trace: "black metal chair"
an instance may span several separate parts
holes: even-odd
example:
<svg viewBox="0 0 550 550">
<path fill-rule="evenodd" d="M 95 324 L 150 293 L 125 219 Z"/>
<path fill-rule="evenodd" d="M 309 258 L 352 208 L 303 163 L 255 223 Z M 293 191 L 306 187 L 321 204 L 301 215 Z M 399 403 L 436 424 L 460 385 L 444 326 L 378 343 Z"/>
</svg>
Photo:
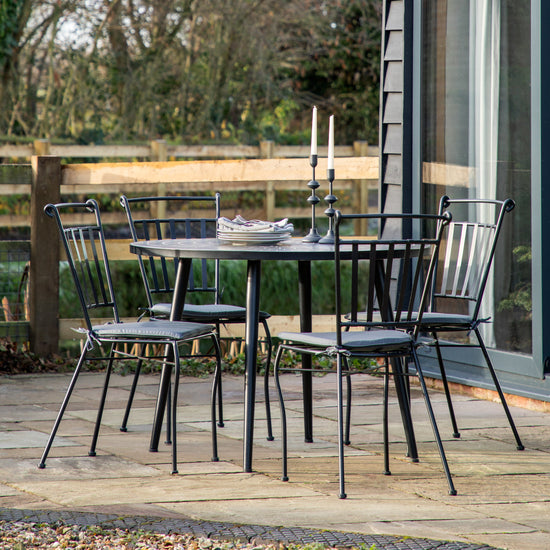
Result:
<svg viewBox="0 0 550 550">
<path fill-rule="evenodd" d="M 121 359 L 138 359 L 138 368 L 143 360 L 156 360 L 174 365 L 174 384 L 171 423 L 172 455 L 172 473 L 177 473 L 176 417 L 180 368 L 180 346 L 198 339 L 210 339 L 214 347 L 217 361 L 212 390 L 211 412 L 213 460 L 218 461 L 216 425 L 216 396 L 221 374 L 221 354 L 214 325 L 191 322 L 176 322 L 165 320 L 146 320 L 139 322 L 121 322 L 116 302 L 113 282 L 109 265 L 104 234 L 97 202 L 91 199 L 83 203 L 46 204 L 45 213 L 56 220 L 85 321 L 85 327 L 79 330 L 86 338 L 73 375 L 38 467 L 43 468 L 82 367 L 85 361 L 108 359 L 105 378 L 89 455 L 94 456 L 112 368 L 113 361 Z M 111 347 L 108 356 L 91 355 L 96 346 L 101 352 L 104 345 Z M 92 324 L 92 315 L 106 319 L 102 324 Z"/>
<path fill-rule="evenodd" d="M 133 241 L 159 239 L 216 237 L 217 221 L 220 215 L 220 193 L 213 196 L 166 196 L 129 198 L 123 195 L 120 202 L 126 212 Z M 187 295 L 207 294 L 210 298 L 206 304 L 193 304 L 186 301 L 181 319 L 186 321 L 214 323 L 219 337 L 221 325 L 232 324 L 244 324 L 246 320 L 246 307 L 221 303 L 222 291 L 220 285 L 219 260 L 200 260 L 200 269 L 194 272 L 191 268 Z M 138 259 L 147 299 L 147 310 L 153 318 L 166 318 L 170 316 L 173 285 L 178 261 L 165 258 L 143 258 L 138 255 Z M 269 393 L 269 377 L 272 349 L 272 342 L 268 324 L 269 313 L 260 311 L 260 320 L 266 336 L 267 354 L 264 377 L 264 390 L 267 420 L 268 440 L 273 440 Z M 219 426 L 223 426 L 221 382 L 219 388 Z M 121 429 L 125 430 L 131 403 L 131 395 Z M 136 378 L 140 375 L 136 370 Z"/>
<path fill-rule="evenodd" d="M 480 316 L 483 297 L 493 260 L 497 243 L 506 214 L 514 210 L 515 204 L 513 200 L 463 199 L 451 199 L 447 196 L 443 196 L 440 201 L 439 213 L 451 211 L 453 220 L 448 227 L 441 248 L 441 256 L 438 261 L 431 306 L 422 319 L 421 330 L 433 336 L 443 384 L 447 399 L 453 430 L 453 437 L 460 437 L 451 399 L 441 348 L 446 347 L 479 347 L 483 355 L 516 441 L 518 450 L 524 449 L 491 360 L 479 329 L 480 324 L 488 322 L 490 318 Z M 442 332 L 463 332 L 475 334 L 478 343 L 439 341 L 438 334 Z"/>
<path fill-rule="evenodd" d="M 318 356 L 322 355 L 336 359 L 337 386 L 339 469 L 339 497 L 345 499 L 344 468 L 344 422 L 343 379 L 357 372 L 350 363 L 351 358 L 384 358 L 384 428 L 385 472 L 389 474 L 388 443 L 388 377 L 408 374 L 401 364 L 401 359 L 408 357 L 414 362 L 437 445 L 451 494 L 456 494 L 416 350 L 418 332 L 422 315 L 430 297 L 430 285 L 443 229 L 450 219 L 450 215 L 440 216 L 401 214 L 370 214 L 344 215 L 337 211 L 335 218 L 335 286 L 336 322 L 335 331 L 302 333 L 283 332 L 277 335 L 281 340 L 276 356 L 274 370 L 281 411 L 283 468 L 282 479 L 287 481 L 287 423 L 280 374 L 294 367 L 281 365 L 282 354 L 287 351 Z M 431 238 L 376 240 L 363 236 L 341 237 L 341 228 L 357 220 L 366 220 L 368 225 L 392 221 L 421 223 L 431 227 Z M 314 364 L 312 371 L 319 370 Z"/>
</svg>

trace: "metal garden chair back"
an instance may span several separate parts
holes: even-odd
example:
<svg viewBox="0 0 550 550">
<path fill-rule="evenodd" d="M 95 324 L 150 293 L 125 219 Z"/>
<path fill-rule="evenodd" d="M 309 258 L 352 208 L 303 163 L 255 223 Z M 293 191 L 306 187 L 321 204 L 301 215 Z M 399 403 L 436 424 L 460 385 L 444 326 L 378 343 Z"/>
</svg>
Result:
<svg viewBox="0 0 550 550">
<path fill-rule="evenodd" d="M 75 290 L 81 305 L 87 330 L 92 332 L 93 328 L 90 316 L 91 311 L 95 317 L 110 317 L 116 323 L 120 322 L 118 310 L 115 299 L 112 279 L 109 267 L 104 233 L 100 218 L 99 209 L 95 201 L 90 200 L 86 203 L 80 204 L 48 205 L 45 210 L 46 214 L 55 218 L 62 236 L 62 242 L 75 286 Z M 61 220 L 60 210 L 74 210 L 73 216 L 90 218 L 86 225 L 64 226 Z"/>
<path fill-rule="evenodd" d="M 384 358 L 385 391 L 384 396 L 384 425 L 385 471 L 389 474 L 388 445 L 388 378 L 391 374 L 400 379 L 407 373 L 400 363 L 401 358 L 411 357 L 415 365 L 451 494 L 456 494 L 416 351 L 417 343 L 416 336 L 421 322 L 423 310 L 427 307 L 430 296 L 431 284 L 443 230 L 451 217 L 447 214 L 440 216 L 401 214 L 367 214 L 345 215 L 337 211 L 335 219 L 335 329 L 331 332 L 278 333 L 278 337 L 282 342 L 278 349 L 275 362 L 275 376 L 281 408 L 283 449 L 283 479 L 287 481 L 287 428 L 284 401 L 279 373 L 295 367 L 280 364 L 284 351 L 331 357 L 336 362 L 340 491 L 340 498 L 346 498 L 344 479 L 344 406 L 342 380 L 357 372 L 350 363 L 351 358 L 365 359 Z M 425 225 L 431 229 L 429 237 L 405 239 L 374 239 L 365 234 L 346 238 L 345 230 L 359 220 L 365 220 L 368 226 L 385 223 L 390 220 L 413 222 Z M 400 391 L 407 393 L 403 386 Z"/>
<path fill-rule="evenodd" d="M 197 238 L 216 237 L 216 226 L 220 213 L 220 194 L 216 192 L 215 196 L 181 196 L 129 198 L 125 196 L 121 196 L 121 203 L 126 212 L 133 241 L 184 238 Z M 150 310 L 154 314 L 167 315 L 167 305 L 159 306 L 159 302 L 170 300 L 178 264 L 178 260 L 137 256 Z M 208 293 L 212 296 L 210 301 L 216 304 L 220 303 L 219 272 L 219 261 L 215 260 L 208 261 L 209 260 L 193 260 L 195 267 L 199 262 L 200 270 L 191 270 L 189 276 L 188 293 Z"/>
<path fill-rule="evenodd" d="M 405 239 L 383 238 L 359 238 L 343 236 L 335 249 L 336 311 L 336 321 L 340 342 L 342 333 L 358 327 L 365 329 L 373 328 L 410 329 L 416 337 L 422 316 L 431 301 L 430 286 L 426 284 L 428 275 L 430 279 L 438 258 L 433 253 L 439 245 L 438 238 L 441 231 L 442 221 L 446 222 L 446 218 L 426 217 L 414 215 L 420 221 L 438 224 L 433 238 L 422 237 Z M 407 214 L 368 214 L 368 220 L 382 223 L 397 216 L 409 218 Z M 342 273 L 342 265 L 349 265 L 351 279 L 343 284 Z M 351 260 L 341 260 L 341 251 L 351 252 Z M 349 217 L 341 214 L 340 219 L 346 221 Z M 364 216 L 354 215 L 357 219 Z"/>
<path fill-rule="evenodd" d="M 217 193 L 213 196 L 197 196 L 121 197 L 121 204 L 127 215 L 130 231 L 134 241 L 184 238 L 215 238 L 220 210 L 221 194 Z M 244 324 L 246 319 L 246 307 L 222 303 L 223 290 L 220 286 L 220 263 L 218 259 L 210 260 L 193 260 L 186 296 L 206 293 L 210 298 L 206 303 L 185 303 L 181 319 L 190 321 L 211 323 L 215 325 L 219 334 L 221 325 L 232 324 Z M 173 259 L 137 256 L 148 302 L 148 310 L 153 317 L 169 318 L 171 314 L 171 302 L 174 282 L 179 260 Z M 268 323 L 269 313 L 260 311 L 260 319 L 266 336 L 267 354 L 264 375 L 264 391 L 266 408 L 268 440 L 273 440 L 269 396 L 269 376 L 271 360 L 272 344 Z M 223 415 L 220 383 L 219 390 L 219 425 L 223 427 Z M 197 271 L 192 268 L 197 265 L 201 266 Z"/>
<path fill-rule="evenodd" d="M 522 451 L 523 447 L 480 330 L 480 324 L 488 322 L 492 319 L 482 311 L 484 295 L 490 275 L 498 240 L 505 218 L 515 207 L 514 200 L 464 199 L 451 199 L 447 196 L 443 196 L 440 201 L 440 213 L 451 212 L 453 220 L 449 225 L 442 245 L 434 284 L 431 308 L 424 316 L 421 329 L 434 337 L 439 366 L 446 395 L 453 428 L 453 437 L 460 437 L 450 394 L 441 348 L 446 347 L 479 347 L 489 370 L 490 375 L 501 401 L 516 441 L 518 450 Z M 438 337 L 439 332 L 466 332 L 475 334 L 477 342 L 441 342 Z"/>
<path fill-rule="evenodd" d="M 138 371 L 142 360 L 157 360 L 165 364 L 169 362 L 175 366 L 175 376 L 172 412 L 172 471 L 177 472 L 176 431 L 176 406 L 178 394 L 180 345 L 199 339 L 210 339 L 216 351 L 217 365 L 213 388 L 211 418 L 212 428 L 213 459 L 217 461 L 216 420 L 215 401 L 219 383 L 221 358 L 214 326 L 208 324 L 162 320 L 137 322 L 121 322 L 116 302 L 113 282 L 107 254 L 106 242 L 97 202 L 92 199 L 82 203 L 47 204 L 44 212 L 56 220 L 72 277 L 85 321 L 85 328 L 79 329 L 86 337 L 79 359 L 39 465 L 43 469 L 47 457 L 82 367 L 85 361 L 108 359 L 105 381 L 89 455 L 94 456 L 113 363 L 115 359 L 138 359 Z M 107 344 L 110 349 L 108 355 L 91 353 L 98 347 L 100 351 Z M 165 350 L 159 355 L 150 355 L 154 349 Z M 101 317 L 101 323 L 97 323 L 96 317 Z"/>
<path fill-rule="evenodd" d="M 433 300 L 445 299 L 468 302 L 473 306 L 469 313 L 473 323 L 478 320 L 483 297 L 505 215 L 514 209 L 515 203 L 510 198 L 504 201 L 481 199 L 454 199 L 444 196 L 440 202 L 440 214 L 452 208 L 453 212 L 453 220 L 448 226 L 441 250 L 441 257 L 438 267 L 438 276 L 435 280 Z"/>
</svg>

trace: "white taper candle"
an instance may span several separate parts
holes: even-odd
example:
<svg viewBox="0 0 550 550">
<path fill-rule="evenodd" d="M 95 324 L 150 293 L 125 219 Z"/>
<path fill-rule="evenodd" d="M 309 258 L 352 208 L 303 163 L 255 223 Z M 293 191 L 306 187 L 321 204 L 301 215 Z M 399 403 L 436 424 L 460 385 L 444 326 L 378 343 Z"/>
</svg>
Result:
<svg viewBox="0 0 550 550">
<path fill-rule="evenodd" d="M 334 115 L 331 115 L 329 119 L 329 127 L 328 150 L 328 160 L 327 169 L 334 169 Z"/>
<path fill-rule="evenodd" d="M 314 105 L 312 113 L 312 120 L 311 143 L 311 155 L 317 155 L 318 151 L 317 146 L 317 107 Z"/>
</svg>

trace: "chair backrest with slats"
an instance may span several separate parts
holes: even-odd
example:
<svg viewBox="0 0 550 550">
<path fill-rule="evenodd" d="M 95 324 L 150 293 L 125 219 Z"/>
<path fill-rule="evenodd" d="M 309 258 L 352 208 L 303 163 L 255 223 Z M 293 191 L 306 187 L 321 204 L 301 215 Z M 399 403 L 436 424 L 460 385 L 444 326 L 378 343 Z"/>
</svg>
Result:
<svg viewBox="0 0 550 550">
<path fill-rule="evenodd" d="M 355 328 L 401 328 L 413 331 L 417 329 L 431 297 L 431 284 L 444 227 L 450 222 L 450 215 L 380 214 L 361 214 L 347 215 L 337 212 L 335 220 L 336 320 L 338 333 Z M 343 236 L 341 230 L 357 220 L 367 220 L 366 226 L 383 225 L 389 220 L 412 222 L 422 226 L 425 237 L 402 239 L 379 239 L 357 235 L 350 237 Z"/>
<path fill-rule="evenodd" d="M 445 195 L 440 202 L 440 212 L 451 211 L 454 219 L 448 226 L 441 248 L 437 271 L 437 275 L 434 279 L 434 290 L 433 295 L 435 299 L 442 298 L 473 303 L 472 319 L 477 319 L 493 260 L 498 239 L 505 215 L 515 207 L 515 203 L 510 199 L 504 201 L 483 199 L 458 199 L 452 200 Z"/>
<path fill-rule="evenodd" d="M 220 213 L 220 194 L 210 197 L 178 196 L 129 198 L 125 196 L 121 196 L 121 204 L 126 212 L 133 241 L 184 238 L 203 238 L 216 236 L 216 226 Z M 147 298 L 149 308 L 153 307 L 154 303 L 164 299 L 170 300 L 178 264 L 178 260 L 138 256 L 138 260 Z M 215 260 L 194 260 L 194 265 L 200 264 L 200 269 L 191 269 L 189 279 L 188 292 L 211 293 L 213 303 L 219 303 L 219 262 Z"/>
<path fill-rule="evenodd" d="M 119 317 L 107 254 L 104 234 L 100 216 L 99 207 L 95 200 L 91 199 L 83 203 L 71 203 L 49 204 L 44 207 L 45 213 L 56 220 L 67 259 L 68 265 L 74 281 L 78 298 L 82 307 L 87 329 L 92 330 L 90 311 L 94 310 L 94 316 L 103 317 L 107 316 L 119 323 Z"/>
</svg>

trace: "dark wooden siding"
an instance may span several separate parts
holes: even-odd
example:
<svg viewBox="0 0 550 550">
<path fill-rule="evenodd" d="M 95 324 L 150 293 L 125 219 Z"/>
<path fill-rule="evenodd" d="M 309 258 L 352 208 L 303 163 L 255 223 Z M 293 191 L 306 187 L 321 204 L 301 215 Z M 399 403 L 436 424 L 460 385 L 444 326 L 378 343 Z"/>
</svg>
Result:
<svg viewBox="0 0 550 550">
<path fill-rule="evenodd" d="M 412 68 L 412 19 L 413 5 L 412 0 L 384 0 L 383 31 L 381 78 L 381 98 L 380 129 L 381 159 L 380 205 L 382 210 L 388 212 L 410 211 L 412 200 Z"/>
</svg>

